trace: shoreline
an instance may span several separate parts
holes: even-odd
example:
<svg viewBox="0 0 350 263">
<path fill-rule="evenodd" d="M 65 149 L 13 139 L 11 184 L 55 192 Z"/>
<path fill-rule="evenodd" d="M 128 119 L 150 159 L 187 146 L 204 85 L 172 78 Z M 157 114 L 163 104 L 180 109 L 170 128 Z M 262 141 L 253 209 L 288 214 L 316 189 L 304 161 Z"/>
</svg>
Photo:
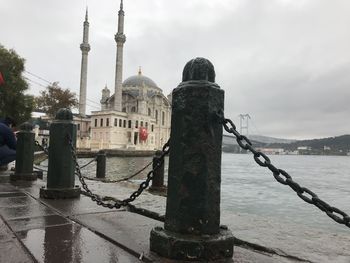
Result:
<svg viewBox="0 0 350 263">
<path fill-rule="evenodd" d="M 112 149 L 104 149 L 100 151 L 104 151 L 108 157 L 147 157 L 154 156 L 156 151 L 154 150 L 132 150 Z M 81 150 L 77 149 L 77 156 L 80 158 L 92 158 L 96 156 L 99 151 Z"/>
</svg>

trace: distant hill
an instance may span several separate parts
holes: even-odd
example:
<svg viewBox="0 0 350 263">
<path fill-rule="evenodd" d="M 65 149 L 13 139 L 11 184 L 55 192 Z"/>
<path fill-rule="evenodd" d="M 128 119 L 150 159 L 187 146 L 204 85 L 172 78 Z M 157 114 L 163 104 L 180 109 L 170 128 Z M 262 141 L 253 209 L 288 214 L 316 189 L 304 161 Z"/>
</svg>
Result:
<svg viewBox="0 0 350 263">
<path fill-rule="evenodd" d="M 252 142 L 254 147 L 282 148 L 289 151 L 294 151 L 303 146 L 310 147 L 312 150 L 308 153 L 313 154 L 347 154 L 350 150 L 350 135 L 344 135 L 319 139 L 303 140 L 293 140 L 276 138 L 264 136 L 256 135 L 250 135 L 249 138 Z M 228 152 L 240 152 L 239 147 L 236 142 L 235 137 L 226 135 L 223 135 L 223 151 Z"/>
<path fill-rule="evenodd" d="M 287 144 L 275 143 L 267 145 L 270 147 L 280 147 L 289 150 L 296 150 L 298 147 L 305 146 L 311 147 L 314 150 L 324 150 L 324 147 L 329 147 L 331 151 L 344 151 L 346 152 L 350 150 L 350 135 L 340 135 L 342 136 L 331 137 L 319 139 L 305 140 L 300 140 Z"/>
<path fill-rule="evenodd" d="M 271 137 L 259 135 L 250 135 L 248 136 L 251 141 L 256 143 L 257 144 L 264 144 L 283 143 L 289 143 L 296 142 L 296 140 L 284 139 Z M 235 137 L 230 135 L 223 135 L 223 143 L 228 144 L 236 144 Z"/>
<path fill-rule="evenodd" d="M 251 135 L 247 136 L 252 140 L 255 141 L 268 144 L 273 143 L 289 143 L 296 142 L 296 140 L 286 139 L 270 137 L 266 136 L 258 135 Z"/>
<path fill-rule="evenodd" d="M 285 144 L 294 142 L 297 140 L 284 139 L 265 136 L 259 135 L 248 135 L 249 139 L 253 144 L 256 147 L 263 147 L 270 144 Z M 240 152 L 240 149 L 238 145 L 234 136 L 228 135 L 223 135 L 223 146 L 222 148 L 224 152 Z"/>
</svg>

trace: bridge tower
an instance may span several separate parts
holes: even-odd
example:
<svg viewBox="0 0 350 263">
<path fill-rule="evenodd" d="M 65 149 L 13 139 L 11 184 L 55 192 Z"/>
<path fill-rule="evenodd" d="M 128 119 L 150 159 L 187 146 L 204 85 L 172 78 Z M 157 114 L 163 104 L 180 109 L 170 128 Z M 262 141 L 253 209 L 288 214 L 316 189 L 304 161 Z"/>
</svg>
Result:
<svg viewBox="0 0 350 263">
<path fill-rule="evenodd" d="M 250 115 L 248 114 L 240 114 L 238 115 L 240 119 L 240 134 L 247 136 L 249 135 L 249 119 L 251 119 Z"/>
</svg>

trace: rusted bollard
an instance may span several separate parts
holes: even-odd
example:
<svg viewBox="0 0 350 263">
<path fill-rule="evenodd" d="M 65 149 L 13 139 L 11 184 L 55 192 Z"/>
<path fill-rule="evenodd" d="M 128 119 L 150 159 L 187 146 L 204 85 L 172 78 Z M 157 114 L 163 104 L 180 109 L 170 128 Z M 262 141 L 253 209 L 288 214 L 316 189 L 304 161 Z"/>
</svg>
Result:
<svg viewBox="0 0 350 263">
<path fill-rule="evenodd" d="M 54 199 L 75 198 L 80 196 L 80 187 L 75 185 L 75 163 L 72 154 L 72 144 L 75 149 L 76 141 L 76 126 L 73 122 L 73 116 L 71 110 L 62 108 L 58 111 L 54 120 L 50 126 L 50 142 L 47 181 L 47 187 L 40 188 L 40 197 L 43 198 Z"/>
<path fill-rule="evenodd" d="M 102 150 L 100 150 L 97 154 L 96 174 L 96 178 L 105 178 L 106 172 L 106 152 Z"/>
<path fill-rule="evenodd" d="M 153 161 L 152 168 L 155 169 L 154 171 L 153 175 L 152 184 L 150 188 L 149 187 L 149 191 L 154 192 L 165 193 L 166 191 L 166 187 L 164 184 L 164 162 L 156 169 L 157 164 L 162 160 L 160 158 L 162 154 L 162 151 L 156 151 L 154 158 L 153 156 Z"/>
<path fill-rule="evenodd" d="M 224 91 L 215 83 L 215 71 L 210 61 L 202 58 L 197 58 L 187 63 L 183 72 L 183 82 L 173 91 L 169 163 L 167 203 L 164 228 L 156 227 L 151 231 L 150 242 L 150 249 L 163 257 L 180 260 L 193 261 L 202 261 L 227 259 L 232 258 L 234 238 L 230 230 L 225 226 L 220 226 L 220 191 L 221 175 L 222 119 L 224 104 Z"/>
<path fill-rule="evenodd" d="M 33 131 L 33 127 L 30 123 L 26 122 L 20 126 L 20 130 L 17 134 L 16 160 L 15 169 L 15 173 L 11 174 L 10 177 L 11 180 L 21 180 L 32 181 L 37 179 L 37 173 L 33 172 L 34 154 L 35 143 L 34 140 L 35 134 Z"/>
</svg>

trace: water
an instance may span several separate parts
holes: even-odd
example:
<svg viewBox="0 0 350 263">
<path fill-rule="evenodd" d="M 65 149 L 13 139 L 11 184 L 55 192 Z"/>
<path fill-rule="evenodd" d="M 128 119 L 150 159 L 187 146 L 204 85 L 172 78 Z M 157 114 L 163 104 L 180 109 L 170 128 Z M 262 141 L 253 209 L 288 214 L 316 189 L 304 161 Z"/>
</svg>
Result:
<svg viewBox="0 0 350 263">
<path fill-rule="evenodd" d="M 260 167 L 255 164 L 252 155 L 228 154 L 223 154 L 222 169 L 222 208 L 229 211 L 242 212 L 262 216 L 273 217 L 287 221 L 293 220 L 293 222 L 312 226 L 316 225 L 321 228 L 327 228 L 331 227 L 335 230 L 344 231 L 344 227 L 340 227 L 317 208 L 305 202 L 296 195 L 292 189 L 277 182 L 267 168 Z M 275 166 L 288 172 L 296 182 L 303 186 L 308 188 L 315 193 L 323 200 L 327 202 L 332 206 L 337 207 L 346 212 L 350 213 L 350 158 L 346 156 L 327 156 L 285 155 L 278 155 L 270 157 Z"/>
<path fill-rule="evenodd" d="M 223 212 L 229 212 L 251 214 L 255 216 L 279 218 L 279 220 L 292 221 L 296 223 L 330 229 L 337 231 L 344 231 L 344 227 L 340 227 L 317 208 L 304 202 L 288 187 L 277 182 L 267 168 L 259 167 L 255 162 L 252 155 L 222 153 L 222 183 L 221 208 Z M 332 205 L 350 214 L 350 156 L 321 156 L 299 155 L 271 155 L 271 160 L 276 167 L 286 170 L 300 185 L 308 188 L 314 192 L 322 199 Z M 152 157 L 114 157 L 107 159 L 107 179 L 114 180 L 127 177 L 137 172 L 151 161 Z M 148 174 L 149 168 L 133 178 L 133 182 L 138 183 Z M 92 178 L 95 174 L 95 166 L 90 166 L 82 172 Z M 90 159 L 79 160 L 83 164 Z M 167 175 L 168 158 L 165 164 Z"/>
<path fill-rule="evenodd" d="M 288 187 L 277 182 L 267 168 L 259 167 L 255 162 L 251 154 L 246 155 L 223 153 L 222 158 L 221 213 L 221 222 L 229 226 L 234 235 L 239 238 L 250 242 L 277 249 L 286 253 L 315 262 L 350 262 L 350 252 L 348 248 L 350 241 L 350 229 L 333 221 L 324 213 L 314 206 L 304 202 Z M 310 156 L 276 155 L 269 157 L 276 167 L 286 170 L 300 185 L 308 188 L 314 192 L 323 200 L 349 214 L 350 214 L 350 156 Z M 149 163 L 152 159 L 151 157 L 125 158 L 107 158 L 107 178 L 114 180 L 127 177 L 136 172 Z M 133 203 L 139 206 L 161 213 L 165 211 L 165 199 L 145 192 Z M 116 196 L 118 198 L 125 198 L 131 193 L 131 189 L 123 187 L 119 184 L 106 184 L 90 181 L 90 185 L 103 194 Z M 95 176 L 95 165 L 91 165 L 83 170 L 83 174 L 93 177 Z M 150 168 L 133 178 L 132 183 L 140 183 L 146 176 Z M 91 159 L 78 160 L 82 165 Z M 166 175 L 168 160 L 166 159 Z"/>
<path fill-rule="evenodd" d="M 315 262 L 329 262 L 350 263 L 350 253 L 348 249 L 350 241 L 350 229 L 335 222 L 324 213 L 314 206 L 303 201 L 288 187 L 277 182 L 268 169 L 256 165 L 252 155 L 224 154 L 222 160 L 222 201 L 221 210 L 222 214 L 221 221 L 229 226 L 235 235 L 244 240 L 281 250 L 292 255 Z M 315 193 L 323 200 L 349 214 L 350 214 L 350 158 L 346 156 L 305 156 L 278 155 L 269 157 L 275 166 L 288 172 L 300 185 L 308 188 Z"/>
</svg>

